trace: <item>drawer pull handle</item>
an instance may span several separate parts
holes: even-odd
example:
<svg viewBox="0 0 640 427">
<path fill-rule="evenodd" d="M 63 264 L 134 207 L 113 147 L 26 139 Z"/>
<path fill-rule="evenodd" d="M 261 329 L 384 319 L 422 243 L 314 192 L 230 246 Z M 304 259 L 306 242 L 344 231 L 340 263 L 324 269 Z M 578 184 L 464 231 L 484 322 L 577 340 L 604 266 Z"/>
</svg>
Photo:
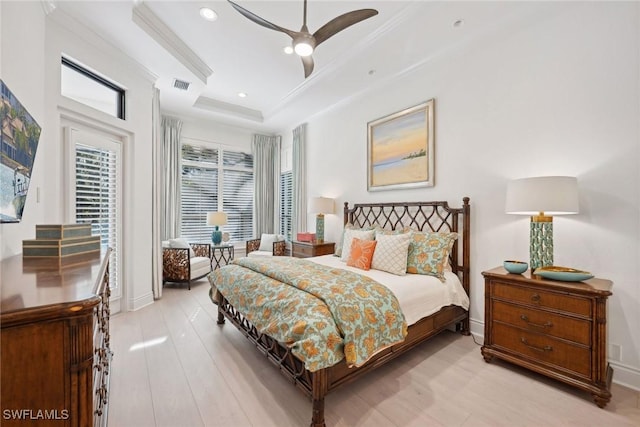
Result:
<svg viewBox="0 0 640 427">
<path fill-rule="evenodd" d="M 530 326 L 531 326 L 539 328 L 551 328 L 554 324 L 550 321 L 548 321 L 543 324 L 539 324 L 529 321 L 528 317 L 526 315 L 522 314 L 521 316 L 520 314 L 520 318 Z"/>
<path fill-rule="evenodd" d="M 539 294 L 536 293 L 531 296 L 531 301 L 535 303 L 539 303 L 541 298 Z"/>
<path fill-rule="evenodd" d="M 534 350 L 541 352 L 549 352 L 553 350 L 553 348 L 551 346 L 547 345 L 542 348 L 529 344 L 525 337 L 521 337 L 521 342 L 526 346 Z"/>
</svg>

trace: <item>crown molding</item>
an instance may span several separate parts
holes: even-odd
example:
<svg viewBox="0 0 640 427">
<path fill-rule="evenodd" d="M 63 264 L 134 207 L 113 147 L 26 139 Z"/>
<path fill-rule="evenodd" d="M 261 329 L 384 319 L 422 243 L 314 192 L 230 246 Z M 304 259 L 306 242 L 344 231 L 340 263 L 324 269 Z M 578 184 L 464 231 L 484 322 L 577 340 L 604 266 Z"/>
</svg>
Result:
<svg viewBox="0 0 640 427">
<path fill-rule="evenodd" d="M 225 102 L 202 96 L 200 95 L 193 105 L 193 107 L 225 115 L 247 119 L 256 122 L 263 123 L 264 119 L 261 111 L 256 110 Z"/>
<path fill-rule="evenodd" d="M 110 42 L 82 23 L 69 15 L 60 8 L 56 8 L 47 18 L 58 25 L 61 29 L 69 32 L 76 36 L 80 40 L 84 41 L 89 44 L 96 47 L 100 50 L 119 58 L 124 66 L 129 68 L 144 77 L 144 79 L 150 82 L 156 82 L 159 77 L 134 59 L 124 53 Z"/>
<path fill-rule="evenodd" d="M 200 80 L 206 85 L 208 77 L 213 74 L 213 70 L 190 48 L 142 1 L 133 7 L 132 12 L 132 21 L 138 26 L 177 60 L 189 70 Z"/>
</svg>

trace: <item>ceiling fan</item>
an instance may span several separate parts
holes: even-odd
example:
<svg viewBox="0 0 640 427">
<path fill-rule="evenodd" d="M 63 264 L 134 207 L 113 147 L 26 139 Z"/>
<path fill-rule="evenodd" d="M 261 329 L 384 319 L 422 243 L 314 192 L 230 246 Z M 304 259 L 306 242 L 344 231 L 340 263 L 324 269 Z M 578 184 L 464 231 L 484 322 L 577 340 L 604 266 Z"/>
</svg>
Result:
<svg viewBox="0 0 640 427">
<path fill-rule="evenodd" d="M 337 33 L 359 22 L 379 14 L 376 9 L 363 9 L 351 11 L 341 15 L 331 20 L 312 34 L 309 31 L 306 24 L 307 20 L 307 0 L 304 0 L 303 25 L 299 31 L 293 31 L 274 24 L 254 14 L 230 0 L 227 1 L 241 14 L 250 20 L 266 28 L 285 33 L 292 38 L 292 44 L 295 52 L 301 57 L 304 69 L 305 78 L 309 76 L 312 72 L 314 67 L 314 62 L 311 55 L 316 47 Z"/>
</svg>

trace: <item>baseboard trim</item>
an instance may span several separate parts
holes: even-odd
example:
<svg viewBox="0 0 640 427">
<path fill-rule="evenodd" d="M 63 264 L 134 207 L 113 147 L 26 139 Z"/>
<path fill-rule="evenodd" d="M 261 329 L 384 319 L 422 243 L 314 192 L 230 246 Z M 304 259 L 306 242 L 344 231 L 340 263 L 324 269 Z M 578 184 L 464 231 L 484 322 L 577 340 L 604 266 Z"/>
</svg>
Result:
<svg viewBox="0 0 640 427">
<path fill-rule="evenodd" d="M 133 299 L 129 299 L 127 309 L 130 311 L 135 311 L 154 303 L 153 292 L 149 292 L 141 296 Z"/>
<path fill-rule="evenodd" d="M 612 381 L 617 384 L 639 391 L 640 391 L 640 369 L 631 366 L 625 365 L 619 362 L 609 360 L 609 364 L 613 368 L 614 372 Z M 484 322 L 470 318 L 470 331 L 477 342 L 482 343 L 484 342 Z"/>
<path fill-rule="evenodd" d="M 611 361 L 610 359 L 609 364 L 614 369 L 613 378 L 613 382 L 620 385 L 633 389 L 640 392 L 640 370 L 634 367 L 628 366 L 616 361 Z"/>
</svg>

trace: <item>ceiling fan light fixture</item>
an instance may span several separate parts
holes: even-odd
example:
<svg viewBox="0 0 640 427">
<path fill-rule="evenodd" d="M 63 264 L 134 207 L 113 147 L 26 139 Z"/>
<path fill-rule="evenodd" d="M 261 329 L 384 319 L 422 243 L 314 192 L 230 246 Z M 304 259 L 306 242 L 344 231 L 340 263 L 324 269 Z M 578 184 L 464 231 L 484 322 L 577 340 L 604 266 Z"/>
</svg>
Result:
<svg viewBox="0 0 640 427">
<path fill-rule="evenodd" d="M 297 43 L 294 45 L 294 51 L 300 56 L 307 57 L 305 56 L 310 56 L 313 52 L 313 48 L 311 44 L 310 44 L 306 41 L 302 41 Z"/>
</svg>

